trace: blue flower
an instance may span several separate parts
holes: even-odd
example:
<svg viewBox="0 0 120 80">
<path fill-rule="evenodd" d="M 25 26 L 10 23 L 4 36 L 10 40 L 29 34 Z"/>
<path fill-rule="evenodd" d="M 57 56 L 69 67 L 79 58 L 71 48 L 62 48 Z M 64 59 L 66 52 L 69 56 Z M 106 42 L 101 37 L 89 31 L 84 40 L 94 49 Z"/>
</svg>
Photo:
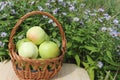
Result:
<svg viewBox="0 0 120 80">
<path fill-rule="evenodd" d="M 60 8 L 57 8 L 52 11 L 54 13 L 52 14 L 57 14 L 59 9 Z"/>
<path fill-rule="evenodd" d="M 103 8 L 99 8 L 98 11 L 99 12 L 104 12 L 104 9 Z"/>
<path fill-rule="evenodd" d="M 7 35 L 7 33 L 5 32 L 1 32 L 1 37 L 6 37 Z"/>
<path fill-rule="evenodd" d="M 75 10 L 75 6 L 74 5 L 70 5 L 69 10 L 70 11 L 74 11 Z"/>
<path fill-rule="evenodd" d="M 97 65 L 100 69 L 101 68 L 103 67 L 103 63 L 100 61 L 98 61 Z"/>
<path fill-rule="evenodd" d="M 114 19 L 113 22 L 116 26 L 119 22 L 117 19 Z"/>
</svg>

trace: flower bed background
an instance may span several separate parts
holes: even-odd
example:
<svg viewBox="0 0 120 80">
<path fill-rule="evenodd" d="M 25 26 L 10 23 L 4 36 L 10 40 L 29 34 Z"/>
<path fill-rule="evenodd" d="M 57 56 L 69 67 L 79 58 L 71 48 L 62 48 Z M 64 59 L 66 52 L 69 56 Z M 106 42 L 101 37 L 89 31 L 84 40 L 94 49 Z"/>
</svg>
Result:
<svg viewBox="0 0 120 80">
<path fill-rule="evenodd" d="M 0 1 L 0 61 L 7 60 L 5 59 L 10 59 L 7 44 L 8 46 L 8 41 L 10 33 L 11 30 L 19 18 L 28 12 L 32 11 L 37 10 L 48 12 L 50 13 L 58 19 L 64 29 L 67 40 L 67 51 L 65 56 L 65 60 L 64 62 L 74 63 L 81 67 L 85 68 L 88 72 L 91 79 L 92 80 L 120 80 L 120 28 L 120 12 L 117 12 L 120 10 L 119 7 L 119 1 L 117 0 L 106 0 L 108 1 L 102 0 L 13 0 L 3 0 L 5 1 Z M 15 39 L 16 41 L 25 37 L 25 33 L 27 29 L 33 26 L 38 25 L 44 28 L 48 33 L 52 39 L 53 40 L 59 44 L 60 38 L 58 29 L 56 28 L 56 24 L 51 20 L 45 16 L 33 16 L 24 21 L 24 22 L 20 27 L 17 34 L 16 33 Z"/>
</svg>

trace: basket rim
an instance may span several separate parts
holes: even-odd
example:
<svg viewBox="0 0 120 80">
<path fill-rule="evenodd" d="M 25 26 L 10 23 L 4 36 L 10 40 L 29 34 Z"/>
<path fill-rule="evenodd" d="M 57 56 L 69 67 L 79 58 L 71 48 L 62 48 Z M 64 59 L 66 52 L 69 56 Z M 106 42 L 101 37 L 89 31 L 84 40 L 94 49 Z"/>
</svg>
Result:
<svg viewBox="0 0 120 80">
<path fill-rule="evenodd" d="M 31 62 L 31 60 L 34 61 L 38 61 L 36 62 L 43 61 L 48 61 L 52 60 L 52 61 L 62 58 L 64 56 L 66 49 L 66 39 L 65 34 L 61 25 L 56 18 L 49 13 L 48 12 L 38 11 L 31 11 L 33 12 L 29 12 L 27 13 L 19 19 L 13 28 L 10 34 L 8 46 L 8 51 L 9 49 L 10 56 L 13 61 L 15 59 L 20 60 L 27 61 Z M 17 54 L 16 47 L 13 41 L 13 39 L 17 29 L 18 29 L 21 23 L 27 18 L 33 15 L 37 15 L 36 14 L 44 15 L 49 17 L 50 18 L 56 23 L 58 28 L 59 28 L 60 34 L 62 38 L 62 44 L 61 53 L 63 54 L 59 54 L 61 55 L 55 58 L 42 60 L 35 59 L 31 59 L 22 57 Z"/>
</svg>

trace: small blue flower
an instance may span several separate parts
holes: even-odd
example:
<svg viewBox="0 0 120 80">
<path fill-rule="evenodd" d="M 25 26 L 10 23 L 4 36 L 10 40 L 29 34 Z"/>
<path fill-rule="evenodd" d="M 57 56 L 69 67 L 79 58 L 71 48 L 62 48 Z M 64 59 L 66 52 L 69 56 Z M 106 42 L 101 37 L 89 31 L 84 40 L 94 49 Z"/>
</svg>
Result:
<svg viewBox="0 0 120 80">
<path fill-rule="evenodd" d="M 108 20 L 112 19 L 110 18 L 112 17 L 108 14 L 107 13 L 103 14 L 105 19 Z"/>
<path fill-rule="evenodd" d="M 5 2 L 0 2 L 0 11 L 4 9 L 6 7 L 7 3 Z"/>
<path fill-rule="evenodd" d="M 53 14 L 57 14 L 59 9 L 60 8 L 57 8 L 53 10 Z"/>
<path fill-rule="evenodd" d="M 1 32 L 1 37 L 6 37 L 7 35 L 7 33 L 5 32 Z"/>
<path fill-rule="evenodd" d="M 103 8 L 99 8 L 98 11 L 99 12 L 104 12 L 104 9 Z"/>
<path fill-rule="evenodd" d="M 69 7 L 69 11 L 74 11 L 75 10 L 75 6 L 73 5 L 72 5 Z"/>
<path fill-rule="evenodd" d="M 100 69 L 101 68 L 103 67 L 103 63 L 100 61 L 98 61 L 97 65 Z"/>
<path fill-rule="evenodd" d="M 12 14 L 16 14 L 16 13 L 15 9 L 13 9 L 11 10 Z"/>
<path fill-rule="evenodd" d="M 116 26 L 119 22 L 117 19 L 114 19 L 113 22 Z"/>
<path fill-rule="evenodd" d="M 111 18 L 111 16 L 105 16 L 106 21 L 107 20 L 110 20 Z"/>
<path fill-rule="evenodd" d="M 117 31 L 111 31 L 110 34 L 112 37 L 117 37 L 118 35 Z"/>
</svg>

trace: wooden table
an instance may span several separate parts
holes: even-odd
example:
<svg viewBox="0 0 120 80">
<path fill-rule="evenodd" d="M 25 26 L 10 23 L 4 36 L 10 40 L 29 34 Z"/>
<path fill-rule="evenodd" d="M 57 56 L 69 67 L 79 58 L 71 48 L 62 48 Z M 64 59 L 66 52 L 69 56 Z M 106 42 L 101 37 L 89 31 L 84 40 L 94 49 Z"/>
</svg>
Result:
<svg viewBox="0 0 120 80">
<path fill-rule="evenodd" d="M 61 71 L 51 80 L 90 80 L 88 74 L 84 69 L 79 67 L 74 64 L 70 64 L 64 63 L 62 68 Z M 19 80 L 15 73 L 14 73 L 11 63 L 11 61 L 7 61 L 9 62 L 0 62 L 0 80 Z"/>
</svg>

